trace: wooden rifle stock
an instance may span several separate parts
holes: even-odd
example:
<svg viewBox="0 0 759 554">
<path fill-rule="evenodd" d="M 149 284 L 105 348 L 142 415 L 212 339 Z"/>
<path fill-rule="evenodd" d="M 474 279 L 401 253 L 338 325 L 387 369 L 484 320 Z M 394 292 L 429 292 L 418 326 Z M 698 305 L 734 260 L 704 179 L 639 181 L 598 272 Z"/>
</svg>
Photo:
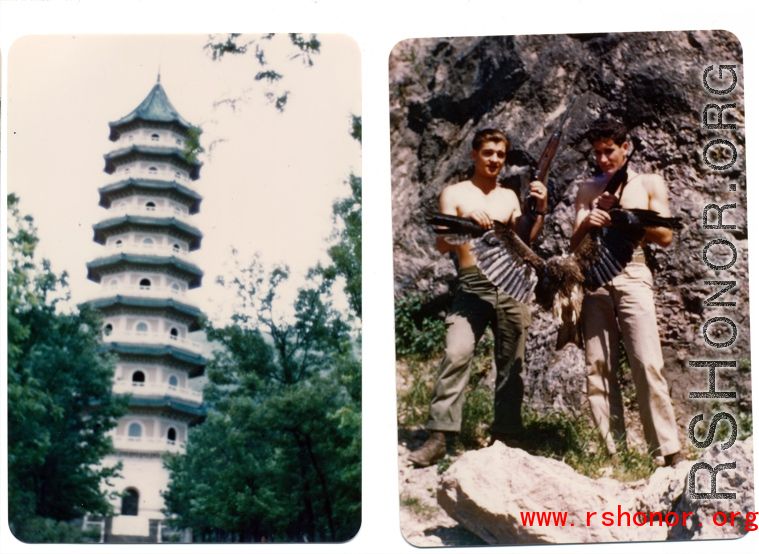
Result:
<svg viewBox="0 0 759 554">
<path fill-rule="evenodd" d="M 546 184 L 546 180 L 549 168 L 553 158 L 557 151 L 562 134 L 562 129 L 565 122 L 575 100 L 575 97 L 571 98 L 568 106 L 556 130 L 549 140 L 540 158 L 535 172 L 534 172 L 532 181 L 540 181 Z M 534 218 L 537 215 L 536 202 L 537 201 L 528 194 L 526 201 L 526 212 Z"/>
</svg>

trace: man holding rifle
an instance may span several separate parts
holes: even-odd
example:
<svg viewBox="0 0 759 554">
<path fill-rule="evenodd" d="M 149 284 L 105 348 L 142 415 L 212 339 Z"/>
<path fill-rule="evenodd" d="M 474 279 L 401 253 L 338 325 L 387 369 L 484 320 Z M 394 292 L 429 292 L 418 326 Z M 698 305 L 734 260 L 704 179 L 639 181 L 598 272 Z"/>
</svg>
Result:
<svg viewBox="0 0 759 554">
<path fill-rule="evenodd" d="M 636 391 L 645 438 L 652 456 L 662 457 L 665 465 L 675 465 L 681 458 L 675 416 L 666 381 L 663 376 L 663 360 L 658 332 L 653 294 L 653 278 L 646 264 L 642 249 L 638 248 L 624 270 L 607 285 L 584 296 L 582 318 L 587 370 L 587 391 L 592 417 L 606 442 L 607 450 L 614 456 L 619 446 L 625 447 L 625 435 L 622 399 L 617 377 L 620 355 L 619 340 L 623 339 Z M 670 216 L 666 183 L 658 174 L 639 174 L 627 169 L 630 145 L 627 138 L 627 130 L 621 123 L 608 119 L 600 119 L 593 124 L 587 134 L 602 175 L 581 185 L 576 198 L 576 219 L 569 249 L 575 250 L 591 228 L 608 226 L 612 223 L 608 211 L 614 207 L 651 209 L 666 217 Z M 644 240 L 665 247 L 672 242 L 672 230 L 659 227 L 647 230 Z"/>
<path fill-rule="evenodd" d="M 458 284 L 452 307 L 446 319 L 446 349 L 434 390 L 427 427 L 431 434 L 423 446 L 408 457 L 415 466 L 427 467 L 446 455 L 446 434 L 460 432 L 465 390 L 476 345 L 489 325 L 494 333 L 496 371 L 495 414 L 490 433 L 494 440 L 508 441 L 522 431 L 521 410 L 523 391 L 521 371 L 524 358 L 526 329 L 530 322 L 529 308 L 497 289 L 477 268 L 468 244 L 452 245 L 441 236 L 435 242 L 439 253 L 454 253 L 458 261 Z M 547 189 L 542 182 L 535 180 L 530 185 L 530 198 L 534 199 L 534 209 L 528 214 L 522 214 L 517 196 L 512 190 L 498 186 L 497 178 L 505 163 L 509 140 L 502 132 L 494 129 L 485 129 L 477 132 L 473 138 L 471 156 L 475 166 L 471 179 L 445 187 L 439 197 L 440 213 L 470 218 L 487 230 L 492 228 L 494 219 L 517 229 L 524 242 L 531 242 L 541 230 L 547 203 Z"/>
</svg>

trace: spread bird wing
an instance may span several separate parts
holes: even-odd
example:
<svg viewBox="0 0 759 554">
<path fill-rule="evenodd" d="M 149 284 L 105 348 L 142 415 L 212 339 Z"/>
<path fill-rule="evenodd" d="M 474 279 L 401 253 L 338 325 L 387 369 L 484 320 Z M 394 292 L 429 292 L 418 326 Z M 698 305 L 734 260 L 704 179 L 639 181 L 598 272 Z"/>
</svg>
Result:
<svg viewBox="0 0 759 554">
<path fill-rule="evenodd" d="M 663 217 L 653 210 L 613 208 L 609 212 L 612 222 L 612 226 L 592 228 L 573 254 L 583 276 L 583 284 L 585 289 L 593 291 L 608 283 L 623 271 L 625 267 L 632 259 L 633 253 L 643 238 L 647 228 L 658 227 L 666 227 L 672 229 L 682 229 L 682 224 L 679 217 Z"/>
<path fill-rule="evenodd" d="M 466 244 L 474 238 L 480 237 L 487 231 L 471 219 L 439 213 L 428 213 L 426 217 L 426 223 L 437 226 L 434 230 L 436 234 L 443 235 L 445 239 L 449 244 L 456 245 Z"/>
<path fill-rule="evenodd" d="M 496 287 L 517 300 L 524 303 L 528 301 L 538 281 L 537 273 L 541 270 L 545 261 L 528 247 L 509 226 L 495 220 L 493 229 L 488 231 L 481 237 L 473 241 L 471 251 L 481 271 Z"/>
<path fill-rule="evenodd" d="M 543 260 L 526 245 L 508 225 L 495 221 L 493 229 L 486 230 L 472 220 L 456 216 L 435 213 L 427 215 L 427 222 L 436 226 L 435 232 L 446 236 L 447 242 L 460 244 L 471 240 L 471 252 L 483 274 L 498 288 L 521 302 L 525 302 L 529 299 L 537 281 L 536 273 L 543 264 Z"/>
</svg>

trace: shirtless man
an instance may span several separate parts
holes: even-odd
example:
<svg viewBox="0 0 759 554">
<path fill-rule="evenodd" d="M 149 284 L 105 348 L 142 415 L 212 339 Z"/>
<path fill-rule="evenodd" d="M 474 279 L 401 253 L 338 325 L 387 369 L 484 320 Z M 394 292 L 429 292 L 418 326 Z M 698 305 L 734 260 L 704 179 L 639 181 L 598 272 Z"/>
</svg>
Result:
<svg viewBox="0 0 759 554">
<path fill-rule="evenodd" d="M 592 416 L 606 443 L 607 449 L 614 457 L 618 447 L 626 445 L 622 399 L 617 377 L 620 356 L 619 339 L 623 339 L 636 391 L 645 438 L 651 455 L 663 459 L 665 465 L 673 465 L 681 459 L 675 416 L 666 381 L 663 376 L 663 361 L 658 332 L 653 294 L 653 278 L 646 264 L 642 250 L 638 248 L 624 271 L 607 285 L 584 296 L 582 316 L 587 372 L 587 392 Z M 613 193 L 605 191 L 606 185 L 614 174 L 625 164 L 630 148 L 627 137 L 627 130 L 621 123 L 607 119 L 600 119 L 592 125 L 587 134 L 602 175 L 581 185 L 576 198 L 576 219 L 569 249 L 574 250 L 592 227 L 608 226 L 612 223 L 607 210 L 614 207 L 651 209 L 666 217 L 670 216 L 667 187 L 661 176 L 653 174 L 640 174 L 628 169 L 627 178 Z M 665 228 L 652 228 L 647 231 L 642 243 L 651 242 L 666 248 L 672 241 L 672 230 Z"/>
<path fill-rule="evenodd" d="M 505 440 L 522 432 L 521 407 L 523 392 L 521 373 L 525 347 L 526 329 L 530 321 L 529 308 L 495 288 L 478 269 L 468 244 L 455 246 L 438 237 L 436 245 L 441 254 L 454 252 L 458 260 L 458 284 L 452 307 L 446 319 L 446 351 L 435 386 L 427 428 L 432 434 L 421 448 L 409 455 L 409 460 L 418 467 L 427 467 L 446 455 L 446 433 L 460 432 L 465 388 L 468 382 L 475 346 L 489 324 L 494 333 L 496 366 L 495 415 L 491 430 L 493 439 Z M 472 179 L 444 187 L 439 200 L 441 213 L 470 218 L 485 228 L 491 229 L 495 220 L 518 228 L 523 240 L 533 240 L 540 231 L 547 204 L 547 188 L 538 180 L 530 184 L 530 195 L 535 198 L 538 215 L 532 218 L 522 216 L 519 200 L 512 190 L 498 186 L 497 178 L 505 163 L 509 141 L 502 132 L 492 129 L 485 129 L 475 133 L 471 154 L 474 166 Z"/>
</svg>

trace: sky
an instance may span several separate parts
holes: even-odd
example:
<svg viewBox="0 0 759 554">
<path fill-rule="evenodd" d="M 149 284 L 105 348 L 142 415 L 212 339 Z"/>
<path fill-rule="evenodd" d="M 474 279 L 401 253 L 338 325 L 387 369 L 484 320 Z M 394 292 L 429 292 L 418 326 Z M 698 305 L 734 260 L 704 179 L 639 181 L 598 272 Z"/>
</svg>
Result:
<svg viewBox="0 0 759 554">
<path fill-rule="evenodd" d="M 200 212 L 190 220 L 204 235 L 200 250 L 190 256 L 204 272 L 203 286 L 188 297 L 214 320 L 223 321 L 235 307 L 231 290 L 216 283 L 216 278 L 233 270 L 231 262 L 233 247 L 244 265 L 258 252 L 266 267 L 284 263 L 292 270 L 291 286 L 285 287 L 283 301 L 292 298 L 309 267 L 328 260 L 325 247 L 333 226 L 332 203 L 350 192 L 345 182 L 351 172 L 361 175 L 360 143 L 350 137 L 351 114 L 361 114 L 360 52 L 356 43 L 348 36 L 320 34 L 321 52 L 313 57 L 312 67 L 290 56 L 295 52 L 285 34 L 262 42 L 269 67 L 284 75 L 278 89 L 291 91 L 283 113 L 277 110 L 265 97 L 266 86 L 253 78 L 261 68 L 252 53 L 213 60 L 205 48 L 209 35 L 31 36 L 17 41 L 9 52 L 8 123 L 8 191 L 19 195 L 21 213 L 33 215 L 40 239 L 39 256 L 50 260 L 55 273 L 68 272 L 73 304 L 101 295 L 100 285 L 86 280 L 86 263 L 103 255 L 104 247 L 92 241 L 92 224 L 110 217 L 107 210 L 98 206 L 98 188 L 119 179 L 104 172 L 103 154 L 116 149 L 108 137 L 108 123 L 128 115 L 148 95 L 158 77 L 174 107 L 184 119 L 203 129 L 200 179 L 191 185 L 203 196 Z M 232 106 L 223 99 L 241 99 Z"/>
<path fill-rule="evenodd" d="M 757 77 L 757 9 L 754 4 L 724 6 L 710 0 L 638 0 L 633 4 L 602 4 L 593 0 L 510 2 L 487 0 L 391 0 L 372 2 L 337 0 L 197 0 L 188 3 L 175 0 L 0 0 L 0 53 L 2 57 L 2 144 L 0 148 L 0 180 L 4 193 L 14 177 L 8 94 L 13 91 L 12 79 L 31 80 L 45 88 L 46 73 L 55 74 L 63 58 L 50 48 L 14 68 L 15 49 L 32 35 L 66 37 L 108 33 L 193 33 L 205 36 L 210 30 L 293 31 L 337 32 L 351 37 L 361 49 L 361 110 L 364 127 L 362 162 L 345 161 L 337 171 L 338 186 L 353 168 L 360 168 L 363 176 L 364 276 L 362 343 L 364 366 L 362 494 L 365 508 L 361 530 L 354 540 L 338 545 L 256 545 L 255 552 L 274 553 L 419 554 L 420 550 L 405 542 L 399 531 L 398 466 L 395 390 L 390 161 L 387 72 L 388 56 L 399 40 L 422 37 L 599 32 L 664 31 L 684 29 L 726 29 L 736 33 L 744 46 L 747 138 L 750 175 L 757 166 Z M 144 57 L 129 64 L 124 60 L 140 49 L 134 44 L 105 52 L 77 51 L 77 62 L 67 73 L 81 76 L 81 82 L 62 78 L 55 91 L 37 91 L 27 85 L 37 102 L 65 95 L 72 86 L 89 87 L 119 79 L 85 105 L 88 116 L 77 118 L 76 127 L 66 130 L 94 143 L 74 150 L 88 158 L 64 164 L 69 171 L 82 170 L 81 181 L 61 180 L 59 172 L 51 168 L 46 195 L 64 187 L 83 189 L 82 205 L 92 206 L 92 216 L 82 216 L 77 249 L 93 248 L 92 253 L 65 251 L 82 259 L 72 265 L 84 272 L 84 264 L 96 254 L 90 228 L 103 212 L 97 206 L 97 189 L 105 180 L 102 156 L 109 148 L 107 122 L 118 119 L 136 107 L 152 87 L 160 62 L 163 84 L 173 104 L 187 120 L 204 126 L 207 138 L 213 131 L 204 121 L 229 121 L 223 112 L 204 111 L 217 96 L 209 94 L 204 102 L 185 100 L 184 94 L 204 94 L 212 85 L 224 93 L 226 79 L 215 80 L 200 71 L 206 65 L 202 58 L 187 58 L 180 71 L 172 66 L 166 49 L 158 62 L 157 45 L 144 47 Z M 699 541 L 661 544 L 641 543 L 487 548 L 487 552 L 547 552 L 553 554 L 606 552 L 636 554 L 640 549 L 695 554 L 727 548 L 734 552 L 754 552 L 759 542 L 759 531 L 739 540 L 727 542 Z M 67 142 L 60 110 L 55 110 L 37 128 L 58 138 L 45 149 L 39 148 L 27 168 L 54 163 L 51 156 Z M 197 186 L 203 195 L 202 217 L 218 208 L 224 228 L 229 228 L 223 206 L 234 208 L 212 198 L 213 190 L 230 186 L 226 182 L 210 178 L 210 167 L 219 159 L 214 151 L 212 161 L 206 160 Z M 80 552 L 79 547 L 23 545 L 11 537 L 0 515 L 0 540 L 2 553 Z M 317 148 L 329 126 L 347 137 L 347 126 L 333 121 L 314 132 L 287 137 L 299 153 Z M 212 237 L 220 236 L 198 216 L 198 226 L 205 234 L 200 264 L 207 273 L 201 295 L 208 289 L 213 276 L 209 254 Z M 166 545 L 141 545 L 140 552 L 184 552 Z M 750 256 L 752 287 L 757 290 L 759 256 Z M 245 176 L 252 180 L 252 147 L 244 155 Z M 314 119 L 333 106 L 331 100 L 307 112 Z M 246 235 L 260 244 L 271 238 L 271 230 Z M 759 204 L 749 190 L 749 217 L 759 214 Z M 482 547 L 454 548 L 456 554 L 483 554 Z M 223 545 L 223 551 L 250 552 L 250 545 Z M 265 106 L 256 107 L 256 117 L 272 117 L 265 121 L 284 121 L 285 117 L 263 116 Z M 281 216 L 273 225 L 286 230 L 293 218 Z M 239 126 L 270 128 L 254 117 Z M 293 94 L 287 109 L 295 108 L 297 87 L 288 85 Z M 0 485 L 5 483 L 4 456 L 0 456 Z M 243 76 L 227 65 L 228 79 Z M 31 208 L 32 200 L 22 195 L 22 208 Z M 0 425 L 0 444 L 5 444 L 5 424 Z M 359 108 L 338 109 L 338 118 Z M 759 317 L 759 302 L 754 302 L 751 315 Z M 312 70 L 328 57 L 326 48 Z M 265 158 L 255 168 L 273 163 L 272 158 Z M 217 255 L 227 260 L 224 244 Z M 323 160 L 310 163 L 311 170 L 323 164 Z M 45 231 L 51 242 L 59 234 Z M 272 208 L 254 204 L 261 213 Z M 39 143 L 47 137 L 39 136 L 31 143 Z M 0 419 L 4 424 L 5 410 L 0 410 Z M 44 105 L 30 106 L 40 112 Z M 322 236 L 312 238 L 321 245 Z"/>
</svg>

